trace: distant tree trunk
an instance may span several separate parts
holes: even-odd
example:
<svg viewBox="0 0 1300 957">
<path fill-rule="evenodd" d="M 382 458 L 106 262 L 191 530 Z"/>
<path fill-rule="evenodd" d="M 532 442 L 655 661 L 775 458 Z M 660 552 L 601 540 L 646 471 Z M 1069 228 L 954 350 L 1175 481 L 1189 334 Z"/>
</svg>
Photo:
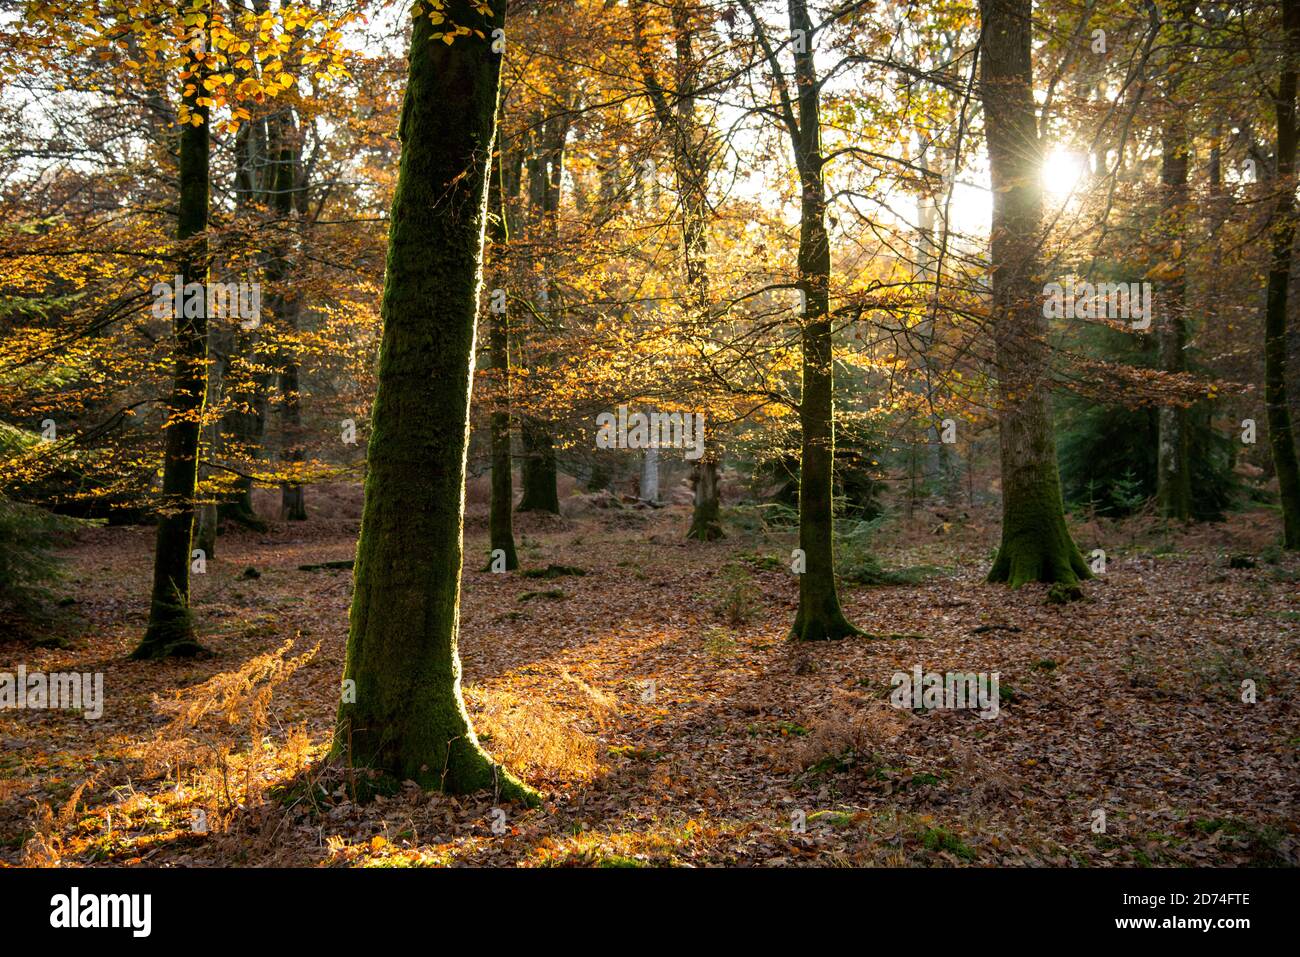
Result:
<svg viewBox="0 0 1300 957">
<path fill-rule="evenodd" d="M 218 505 L 219 516 L 258 530 L 266 527 L 253 508 L 251 467 L 264 443 L 267 376 L 259 370 L 259 332 L 239 325 L 234 329 L 231 347 L 224 354 L 222 376 L 232 403 L 222 423 L 224 457 L 236 460 L 240 472 L 235 479 L 233 496 Z M 239 214 L 249 213 L 255 204 L 274 201 L 272 190 L 277 164 L 271 160 L 267 118 L 242 124 L 235 138 L 236 167 L 234 189 L 236 208 Z"/>
<path fill-rule="evenodd" d="M 672 10 L 676 48 L 678 97 L 677 130 L 674 153 L 682 216 L 683 256 L 687 287 L 691 295 L 694 318 L 703 331 L 710 321 L 708 268 L 706 259 L 708 240 L 708 163 L 707 148 L 700 135 L 695 113 L 695 93 L 698 83 L 699 64 L 695 57 L 692 39 L 694 35 L 686 2 L 676 2 Z M 720 501 L 721 473 L 718 449 L 706 430 L 705 454 L 693 465 L 693 514 L 686 538 L 702 541 L 723 539 Z"/>
<path fill-rule="evenodd" d="M 1049 351 L 1046 322 L 1042 315 L 1038 257 L 1042 212 L 1039 172 L 1041 159 L 1032 89 L 1031 40 L 1032 0 L 980 0 L 982 21 L 981 82 L 993 193 L 993 213 L 991 234 L 992 310 L 1000 404 L 999 429 L 1003 506 L 1002 539 L 988 580 L 1017 586 L 1030 581 L 1073 583 L 1092 576 L 1066 527 L 1049 403 Z"/>
<path fill-rule="evenodd" d="M 274 296 L 276 318 L 282 325 L 287 341 L 282 353 L 279 383 L 282 400 L 282 431 L 286 445 L 283 459 L 294 467 L 304 460 L 302 438 L 301 387 L 297 337 L 301 312 L 301 299 L 293 288 L 290 250 L 293 238 L 280 240 L 267 272 L 267 279 L 278 287 Z M 302 147 L 297 126 L 287 105 L 277 125 L 279 139 L 273 182 L 273 206 L 284 230 L 289 232 L 300 209 L 300 199 L 305 196 L 305 184 L 300 182 L 300 159 Z M 305 489 L 301 483 L 291 481 L 281 484 L 281 518 L 290 521 L 306 521 Z"/>
<path fill-rule="evenodd" d="M 266 374 L 257 369 L 262 361 L 259 352 L 257 331 L 240 328 L 235 331 L 233 348 L 222 371 L 233 403 L 223 423 L 224 449 L 226 456 L 236 458 L 241 473 L 236 476 L 234 496 L 219 505 L 220 516 L 258 530 L 264 530 L 267 524 L 256 514 L 252 500 L 253 479 L 249 472 L 255 465 L 264 441 L 266 413 Z"/>
<path fill-rule="evenodd" d="M 202 551 L 205 561 L 215 557 L 218 519 L 217 507 L 213 501 L 197 506 L 197 524 L 194 541 L 194 548 Z"/>
<path fill-rule="evenodd" d="M 643 453 L 640 486 L 640 497 L 642 501 L 658 504 L 660 500 L 659 475 L 659 450 L 656 444 L 645 449 Z"/>
<path fill-rule="evenodd" d="M 510 411 L 509 328 L 508 298 L 503 286 L 499 298 L 495 294 L 490 298 L 489 315 L 490 362 L 493 375 L 493 403 L 490 420 L 491 456 L 492 467 L 489 524 L 490 553 L 503 552 L 505 570 L 512 571 L 519 567 L 512 527 L 513 493 Z M 497 150 L 489 191 L 488 233 L 492 251 L 498 263 L 505 250 L 509 235 L 504 199 L 504 144 Z"/>
<path fill-rule="evenodd" d="M 457 640 L 463 547 L 462 532 L 468 427 L 489 169 L 496 123 L 500 55 L 491 51 L 493 29 L 504 28 L 506 0 L 492 0 L 490 18 L 476 12 L 477 0 L 448 0 L 443 9 L 448 21 L 475 31 L 445 45 L 431 35 L 442 31 L 423 14 L 415 17 L 409 56 L 409 74 L 399 129 L 402 152 L 392 211 L 382 307 L 383 331 L 369 445 L 364 510 L 355 566 L 355 586 L 335 749 L 352 764 L 381 772 L 381 787 L 411 780 L 425 788 L 461 794 L 491 787 L 506 798 L 536 801 L 535 795 L 492 760 L 479 745 L 463 705 Z"/>
<path fill-rule="evenodd" d="M 204 651 L 195 637 L 190 607 L 190 571 L 201 424 L 207 389 L 207 298 L 195 317 L 185 308 L 178 308 L 175 321 L 175 370 L 165 435 L 162 497 L 160 503 L 149 619 L 145 635 L 131 657 L 145 659 L 192 655 Z M 186 98 L 187 109 L 202 122 L 183 124 L 179 134 L 178 178 L 179 182 L 178 227 L 179 269 L 183 284 L 208 282 L 207 228 L 209 199 L 209 142 L 208 107 L 199 105 L 197 92 Z"/>
<path fill-rule="evenodd" d="M 1180 59 L 1190 44 L 1191 13 L 1185 0 L 1178 0 L 1174 27 L 1178 32 L 1169 47 L 1163 104 L 1166 111 L 1161 133 L 1161 201 L 1159 241 L 1163 256 L 1173 271 L 1172 278 L 1163 283 L 1160 314 L 1156 329 L 1157 359 L 1160 370 L 1177 375 L 1186 371 L 1187 324 L 1186 319 L 1187 280 L 1185 270 L 1186 213 L 1188 201 L 1188 134 L 1183 113 L 1187 106 L 1176 97 L 1182 75 Z M 1162 516 L 1180 521 L 1191 519 L 1191 474 L 1188 409 L 1180 404 L 1160 405 L 1157 415 L 1157 506 Z"/>
<path fill-rule="evenodd" d="M 1163 313 L 1157 326 L 1157 351 L 1160 370 L 1172 373 L 1186 372 L 1186 281 L 1183 245 L 1188 176 L 1188 145 L 1185 125 L 1174 104 L 1170 103 L 1176 112 L 1166 120 L 1162 138 L 1162 223 L 1171 263 L 1178 273 L 1164 285 Z M 1191 518 L 1191 475 L 1189 455 L 1188 411 L 1183 405 L 1162 405 L 1158 410 L 1157 473 L 1157 503 L 1163 517 L 1184 521 Z"/>
<path fill-rule="evenodd" d="M 934 446 L 933 461 L 944 503 L 950 506 L 954 505 L 959 489 L 959 462 L 949 444 L 942 441 L 943 433 L 942 422 L 934 422 L 935 401 L 939 391 L 936 381 L 942 374 L 937 366 L 935 352 L 936 334 L 933 314 L 929 313 L 917 331 L 921 350 L 927 415 L 918 442 L 928 439 L 932 434 L 940 441 L 926 444 Z M 916 279 L 930 285 L 937 280 L 938 244 L 935 239 L 938 208 L 931 195 L 925 194 L 918 197 L 918 238 Z M 916 163 L 926 172 L 930 172 L 928 152 L 923 149 Z"/>
<path fill-rule="evenodd" d="M 1300 0 L 1282 0 L 1282 12 L 1285 35 L 1285 59 L 1274 106 L 1277 126 L 1277 199 L 1271 218 L 1272 245 L 1265 314 L 1265 394 L 1271 451 L 1278 480 L 1283 514 L 1283 542 L 1286 549 L 1300 549 L 1300 472 L 1288 400 L 1287 339 L 1289 285 L 1296 225 L 1295 181 L 1297 146 L 1297 124 L 1296 109 L 1297 75 L 1300 70 Z"/>
<path fill-rule="evenodd" d="M 708 241 L 708 149 L 699 134 L 695 106 L 700 66 L 695 56 L 690 6 L 683 0 L 674 0 L 671 11 L 675 49 L 675 99 L 672 103 L 659 79 L 645 41 L 644 0 L 636 0 L 632 6 L 634 40 L 646 93 L 652 103 L 661 129 L 671 138 L 673 162 L 682 219 L 683 264 L 692 320 L 702 334 L 709 326 L 709 278 L 706 258 Z M 712 443 L 706 443 L 707 452 L 693 467 L 694 508 L 686 538 L 707 541 L 724 537 L 720 519 L 720 474 L 717 450 Z"/>
<path fill-rule="evenodd" d="M 693 500 L 694 507 L 691 525 L 686 538 L 704 541 L 716 540 L 723 537 L 720 516 L 720 473 L 718 461 L 707 451 L 704 456 L 696 462 L 692 476 Z"/>
<path fill-rule="evenodd" d="M 205 562 L 215 557 L 218 528 L 218 511 L 216 502 L 209 491 L 201 503 L 197 504 L 197 523 L 194 542 L 194 548 L 202 551 Z M 220 440 L 220 418 L 216 418 L 208 424 L 205 454 L 201 443 L 200 454 L 209 458 L 217 456 Z M 221 382 L 220 373 L 210 367 L 205 401 L 208 409 L 220 402 Z M 200 485 L 210 479 L 209 467 L 200 463 L 199 474 Z"/>
<path fill-rule="evenodd" d="M 671 8 L 675 47 L 677 96 L 673 139 L 675 172 L 682 218 L 682 244 L 686 286 L 691 300 L 692 318 L 703 333 L 710 322 L 709 291 L 710 285 L 707 262 L 708 234 L 708 151 L 696 119 L 695 94 L 699 80 L 699 64 L 695 56 L 689 4 L 676 0 Z M 693 514 L 686 538 L 709 542 L 724 537 L 720 514 L 720 464 L 716 442 L 706 442 L 706 452 L 693 466 Z"/>
<path fill-rule="evenodd" d="M 558 239 L 558 213 L 561 193 L 563 156 L 568 132 L 568 117 L 548 117 L 534 133 L 532 151 L 527 163 L 529 174 L 529 208 L 539 234 L 552 246 Z M 559 513 L 557 482 L 558 478 L 553 439 L 549 423 L 536 418 L 527 418 L 520 424 L 524 457 L 521 468 L 522 496 L 517 510 Z M 539 311 L 547 314 L 553 326 L 557 321 L 557 289 L 549 277 L 549 263 L 544 267 L 538 297 L 541 302 Z M 536 361 L 547 362 L 547 356 Z"/>
<path fill-rule="evenodd" d="M 805 570 L 800 576 L 800 602 L 790 637 L 801 640 L 837 639 L 860 633 L 844 616 L 838 596 L 834 565 L 832 484 L 834 453 L 833 346 L 829 299 L 831 259 L 825 220 L 826 212 L 820 132 L 820 96 L 813 59 L 813 31 L 805 0 L 787 0 L 791 31 L 807 40 L 795 46 L 795 76 L 797 87 L 797 135 L 793 144 L 801 185 L 800 239 L 798 253 L 799 286 L 806 303 L 801 318 L 802 384 L 799 409 L 802 437 L 799 494 L 799 546 L 804 556 Z"/>
<path fill-rule="evenodd" d="M 301 444 L 302 422 L 299 366 L 295 358 L 290 357 L 280 375 L 280 388 L 283 399 L 283 431 L 290 444 L 284 455 L 285 460 L 292 465 L 301 464 L 305 458 Z M 300 482 L 288 481 L 283 483 L 281 491 L 281 518 L 290 521 L 304 521 L 308 518 L 305 502 L 305 488 Z M 287 305 L 284 319 L 291 329 L 296 331 L 300 303 L 294 302 Z"/>
<path fill-rule="evenodd" d="M 521 470 L 522 495 L 518 511 L 541 511 L 559 514 L 559 508 L 557 484 L 558 477 L 553 440 L 546 426 L 533 420 L 525 420 L 520 428 L 524 455 Z"/>
</svg>

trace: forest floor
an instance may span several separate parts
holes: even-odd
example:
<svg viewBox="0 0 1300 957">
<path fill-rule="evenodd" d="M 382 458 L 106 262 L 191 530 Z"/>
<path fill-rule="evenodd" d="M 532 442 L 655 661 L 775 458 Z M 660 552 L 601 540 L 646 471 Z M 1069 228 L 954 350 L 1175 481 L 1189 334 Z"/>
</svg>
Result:
<svg viewBox="0 0 1300 957">
<path fill-rule="evenodd" d="M 103 672 L 105 704 L 98 721 L 70 711 L 0 711 L 0 862 L 77 865 L 692 865 L 977 865 L 1143 866 L 1296 864 L 1298 854 L 1300 559 L 1270 550 L 1278 518 L 1267 510 L 1234 515 L 1226 524 L 1167 530 L 1148 520 L 1075 524 L 1082 549 L 1105 548 L 1109 565 L 1080 602 L 1048 604 L 1043 586 L 1012 591 L 982 583 L 998 526 L 985 512 L 948 525 L 929 514 L 884 526 L 875 542 L 886 567 L 933 566 L 917 584 L 843 588 L 846 613 L 864 630 L 889 637 L 797 646 L 786 641 L 798 590 L 786 567 L 794 536 L 737 511 L 722 542 L 685 542 L 688 510 L 591 510 L 579 517 L 518 517 L 521 562 L 550 578 L 480 571 L 487 536 L 481 508 L 468 519 L 461 638 L 467 704 L 484 743 L 544 793 L 540 809 L 496 805 L 489 794 L 456 799 L 413 789 L 358 806 L 344 777 L 320 772 L 339 697 L 352 575 L 347 569 L 299 569 L 353 556 L 358 492 L 317 498 L 311 522 L 229 530 L 194 587 L 194 608 L 210 658 L 159 663 L 125 661 L 144 627 L 153 531 L 139 527 L 87 529 L 67 552 L 65 647 L 0 642 L 0 670 Z M 970 710 L 900 710 L 889 706 L 892 674 L 913 670 L 999 673 L 1000 713 L 989 721 Z"/>
</svg>

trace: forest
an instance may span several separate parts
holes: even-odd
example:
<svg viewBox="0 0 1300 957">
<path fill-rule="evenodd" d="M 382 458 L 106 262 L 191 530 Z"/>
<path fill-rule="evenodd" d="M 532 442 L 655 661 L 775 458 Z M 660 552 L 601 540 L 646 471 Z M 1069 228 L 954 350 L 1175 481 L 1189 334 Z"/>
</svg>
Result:
<svg viewBox="0 0 1300 957">
<path fill-rule="evenodd" d="M 1300 297 L 1295 290 L 1300 0 L 2 0 L 0 28 L 0 874 L 113 874 L 184 869 L 521 868 L 1001 869 L 1042 872 L 1237 869 L 1205 891 L 1300 863 Z M 74 885 L 36 917 L 54 927 L 106 927 Z M 1111 895 L 1095 918 L 1164 913 Z"/>
</svg>

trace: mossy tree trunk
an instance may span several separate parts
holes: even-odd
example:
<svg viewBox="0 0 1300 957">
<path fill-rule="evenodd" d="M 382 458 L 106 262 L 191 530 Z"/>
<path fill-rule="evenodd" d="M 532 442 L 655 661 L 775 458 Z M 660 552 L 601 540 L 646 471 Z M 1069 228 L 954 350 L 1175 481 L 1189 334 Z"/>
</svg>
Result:
<svg viewBox="0 0 1300 957">
<path fill-rule="evenodd" d="M 1019 585 L 1031 581 L 1073 583 L 1092 576 L 1071 537 L 1065 521 L 1049 402 L 1049 347 L 1042 309 L 1038 255 L 1042 215 L 1040 172 L 1041 155 L 1032 90 L 1031 40 L 1032 0 L 981 0 L 982 33 L 981 86 L 994 199 L 991 234 L 992 314 L 999 393 L 999 438 L 1003 507 L 1002 538 L 988 581 Z"/>
<path fill-rule="evenodd" d="M 505 29 L 505 0 L 491 0 L 491 17 L 475 12 L 480 3 L 451 0 L 443 8 L 447 21 L 474 31 L 447 45 L 435 37 L 450 25 L 433 26 L 426 15 L 417 16 L 412 30 L 408 80 L 400 122 L 401 158 L 392 210 L 382 309 L 383 330 L 372 419 L 362 526 L 355 565 L 355 586 L 335 749 L 353 765 L 375 770 L 387 781 L 411 780 L 426 788 L 461 793 L 491 788 L 507 798 L 535 799 L 532 792 L 497 765 L 479 746 L 462 701 L 458 633 L 466 456 L 489 169 L 496 122 L 501 55 L 491 50 L 493 29 Z"/>
<path fill-rule="evenodd" d="M 518 506 L 519 511 L 540 511 L 559 514 L 558 490 L 557 485 L 558 477 L 553 438 L 545 424 L 527 418 L 520 427 L 524 456 L 521 468 L 522 497 Z"/>
<path fill-rule="evenodd" d="M 508 294 L 503 284 L 498 295 L 490 296 L 489 319 L 489 342 L 493 389 L 493 402 L 490 420 L 491 469 L 491 486 L 489 524 L 490 553 L 489 566 L 498 550 L 504 555 L 504 569 L 511 572 L 519 567 L 513 534 L 513 489 L 510 414 L 509 326 Z M 489 236 L 492 252 L 498 264 L 505 251 L 509 236 L 504 200 L 505 143 L 497 149 L 489 192 Z"/>
<path fill-rule="evenodd" d="M 159 509 L 149 620 L 143 639 L 131 655 L 135 659 L 150 659 L 190 655 L 203 651 L 195 636 L 190 607 L 191 550 L 198 474 L 198 454 L 207 388 L 207 306 L 205 301 L 194 317 L 178 301 L 174 326 L 175 371 L 165 434 L 162 493 Z M 199 121 L 181 126 L 178 148 L 178 223 L 179 273 L 183 283 L 207 284 L 209 263 L 206 235 L 209 203 L 209 138 L 208 107 L 199 105 L 197 92 L 187 98 L 186 107 Z M 189 66 L 197 74 L 199 64 L 190 60 Z"/>
<path fill-rule="evenodd" d="M 1286 549 L 1300 549 L 1300 472 L 1288 399 L 1287 338 L 1289 286 L 1296 226 L 1296 186 L 1297 124 L 1296 107 L 1297 77 L 1300 72 L 1300 0 L 1283 0 L 1282 12 L 1285 35 L 1285 60 L 1274 102 L 1277 130 L 1277 197 L 1271 224 L 1271 262 L 1268 275 L 1265 317 L 1265 396 L 1271 453 L 1278 478 L 1283 515 L 1283 542 Z"/>
<path fill-rule="evenodd" d="M 833 472 L 834 450 L 833 347 L 829 297 L 831 258 L 827 232 L 822 150 L 820 138 L 820 96 L 813 58 L 813 31 L 805 0 L 788 0 L 791 33 L 806 40 L 794 47 L 797 117 L 788 118 L 801 185 L 800 242 L 798 252 L 799 286 L 805 304 L 801 318 L 802 382 L 799 412 L 802 436 L 799 493 L 799 544 L 806 565 L 800 577 L 800 601 L 790 637 L 800 640 L 840 639 L 859 632 L 844 616 L 838 596 L 833 559 Z"/>
<path fill-rule="evenodd" d="M 686 538 L 702 541 L 712 541 L 724 537 L 720 516 L 720 479 L 718 462 L 711 452 L 707 452 L 695 465 L 692 476 L 693 494 L 693 511 L 691 524 Z"/>
</svg>

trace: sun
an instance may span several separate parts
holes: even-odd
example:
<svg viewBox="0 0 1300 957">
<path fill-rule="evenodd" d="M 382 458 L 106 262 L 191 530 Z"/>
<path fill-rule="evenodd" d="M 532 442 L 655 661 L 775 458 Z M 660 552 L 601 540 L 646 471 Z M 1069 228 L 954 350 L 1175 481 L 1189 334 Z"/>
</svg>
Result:
<svg viewBox="0 0 1300 957">
<path fill-rule="evenodd" d="M 1087 171 L 1086 163 L 1080 154 L 1058 147 L 1052 150 L 1044 159 L 1041 171 L 1041 180 L 1043 188 L 1050 196 L 1060 199 L 1064 199 L 1077 189 Z"/>
</svg>

